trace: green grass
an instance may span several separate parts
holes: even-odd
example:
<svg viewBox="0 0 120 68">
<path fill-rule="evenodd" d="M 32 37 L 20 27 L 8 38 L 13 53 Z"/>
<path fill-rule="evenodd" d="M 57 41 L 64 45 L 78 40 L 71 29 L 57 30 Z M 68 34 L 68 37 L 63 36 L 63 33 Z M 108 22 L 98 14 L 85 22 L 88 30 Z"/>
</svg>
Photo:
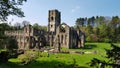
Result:
<svg viewBox="0 0 120 68">
<path fill-rule="evenodd" d="M 98 53 L 96 54 L 60 54 L 62 53 L 56 54 L 50 54 L 49 58 L 48 56 L 47 58 L 47 53 L 43 53 L 39 54 L 43 56 L 41 57 L 40 57 L 34 61 L 26 65 L 20 65 L 16 64 L 20 62 L 20 60 L 11 58 L 8 63 L 4 63 L 0 65 L 0 68 L 72 68 L 76 67 L 77 68 L 77 67 L 84 68 L 90 68 L 88 64 L 86 63 L 90 62 L 91 59 L 96 58 L 103 60 L 108 60 L 105 58 L 104 57 L 106 54 L 104 49 L 110 49 L 110 44 L 108 43 L 86 43 L 85 46 L 86 44 L 85 48 L 79 49 L 62 49 L 64 50 L 75 51 L 90 52 L 96 51 Z M 75 63 L 75 66 L 72 65 Z M 13 63 L 10 63 L 11 62 Z"/>
<path fill-rule="evenodd" d="M 1 49 L 0 52 L 4 51 L 8 51 L 5 49 Z"/>
</svg>

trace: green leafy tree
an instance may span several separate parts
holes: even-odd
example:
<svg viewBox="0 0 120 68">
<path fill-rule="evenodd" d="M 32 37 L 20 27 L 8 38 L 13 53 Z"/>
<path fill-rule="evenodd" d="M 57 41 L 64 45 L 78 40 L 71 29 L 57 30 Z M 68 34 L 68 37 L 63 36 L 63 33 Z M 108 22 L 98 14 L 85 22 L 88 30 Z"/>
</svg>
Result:
<svg viewBox="0 0 120 68">
<path fill-rule="evenodd" d="M 95 17 L 93 15 L 91 18 L 92 25 L 94 28 L 95 24 Z"/>
<path fill-rule="evenodd" d="M 37 23 L 35 23 L 34 22 L 33 27 L 39 30 L 42 30 L 47 31 L 47 26 L 42 26 Z"/>
<path fill-rule="evenodd" d="M 85 19 L 83 18 L 78 18 L 76 21 L 76 25 L 80 26 L 84 26 Z"/>
<path fill-rule="evenodd" d="M 95 21 L 95 26 L 98 27 L 99 23 L 99 16 L 96 16 Z"/>
<path fill-rule="evenodd" d="M 39 29 L 39 24 L 38 23 L 34 23 L 33 26 L 34 28 Z"/>
<path fill-rule="evenodd" d="M 100 33 L 100 29 L 97 27 L 96 26 L 93 30 L 94 34 L 99 35 Z"/>
<path fill-rule="evenodd" d="M 120 26 L 118 26 L 117 31 L 117 37 L 116 35 L 117 42 L 120 42 Z"/>
<path fill-rule="evenodd" d="M 6 18 L 10 15 L 14 15 L 20 17 L 24 17 L 24 12 L 20 10 L 22 9 L 17 6 L 23 5 L 23 2 L 26 2 L 28 0 L 0 0 L 0 20 L 3 21 L 8 19 Z"/>
<path fill-rule="evenodd" d="M 111 27 L 116 28 L 120 22 L 119 17 L 117 16 L 113 16 L 110 24 L 111 24 Z"/>
<path fill-rule="evenodd" d="M 120 36 L 120 18 L 118 16 L 114 16 L 111 18 L 112 17 L 101 16 L 97 16 L 95 17 L 93 16 L 89 18 L 78 18 L 76 21 L 76 26 L 79 26 L 80 28 L 80 29 L 84 29 L 83 28 L 85 29 L 81 31 L 84 31 L 86 36 L 86 40 L 92 41 L 92 39 L 90 38 L 94 37 L 99 40 L 97 41 L 99 42 L 120 42 L 120 38 L 119 40 Z M 87 27 L 80 27 L 81 26 L 83 26 L 84 25 Z M 85 20 L 82 20 L 83 19 Z"/>
<path fill-rule="evenodd" d="M 106 23 L 103 21 L 105 21 L 105 17 L 101 16 L 97 18 L 98 24 L 101 25 L 102 23 Z"/>
<path fill-rule="evenodd" d="M 89 25 L 86 27 L 85 33 L 86 37 L 86 41 L 91 42 L 91 34 L 93 34 L 93 27 Z"/>
<path fill-rule="evenodd" d="M 91 25 L 91 18 L 88 18 L 87 23 L 87 25 Z"/>
<path fill-rule="evenodd" d="M 0 39 L 4 39 L 4 31 L 7 30 L 11 29 L 11 27 L 6 23 L 1 23 L 0 26 Z"/>
<path fill-rule="evenodd" d="M 93 33 L 93 27 L 89 25 L 86 27 L 86 34 L 88 35 Z"/>
<path fill-rule="evenodd" d="M 113 31 L 109 34 L 113 36 L 111 36 L 112 38 L 111 37 L 112 41 L 117 42 L 118 42 L 120 37 L 119 33 L 120 21 L 119 17 L 117 16 L 113 16 L 111 22 L 109 24 L 110 28 L 113 28 L 111 30 Z"/>
</svg>

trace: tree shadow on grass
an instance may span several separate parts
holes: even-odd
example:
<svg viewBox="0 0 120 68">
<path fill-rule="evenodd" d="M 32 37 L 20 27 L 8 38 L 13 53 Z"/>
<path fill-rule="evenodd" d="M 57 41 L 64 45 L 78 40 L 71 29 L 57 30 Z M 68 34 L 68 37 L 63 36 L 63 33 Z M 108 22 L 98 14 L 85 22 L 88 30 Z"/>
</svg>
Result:
<svg viewBox="0 0 120 68">
<path fill-rule="evenodd" d="M 92 49 L 97 47 L 97 45 L 93 44 L 85 44 L 84 48 L 81 49 Z"/>
<path fill-rule="evenodd" d="M 65 62 L 61 62 L 57 61 L 53 60 L 55 61 L 33 61 L 25 65 L 22 65 L 15 63 L 8 62 L 0 64 L 0 68 L 87 68 L 89 67 L 81 66 L 80 66 L 76 64 L 66 64 Z"/>
</svg>

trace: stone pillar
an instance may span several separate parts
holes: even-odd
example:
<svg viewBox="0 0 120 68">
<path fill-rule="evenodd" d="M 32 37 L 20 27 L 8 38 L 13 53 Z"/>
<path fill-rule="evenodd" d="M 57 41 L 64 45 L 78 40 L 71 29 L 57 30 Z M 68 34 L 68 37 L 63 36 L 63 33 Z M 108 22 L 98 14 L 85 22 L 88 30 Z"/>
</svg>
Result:
<svg viewBox="0 0 120 68">
<path fill-rule="evenodd" d="M 84 47 L 84 35 L 82 35 L 81 38 L 81 47 Z"/>
</svg>

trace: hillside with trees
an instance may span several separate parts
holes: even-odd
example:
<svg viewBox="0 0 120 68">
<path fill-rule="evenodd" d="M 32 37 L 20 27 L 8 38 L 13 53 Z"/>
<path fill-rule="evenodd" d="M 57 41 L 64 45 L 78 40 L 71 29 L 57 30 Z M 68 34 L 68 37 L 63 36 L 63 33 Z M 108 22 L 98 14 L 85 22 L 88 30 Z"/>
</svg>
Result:
<svg viewBox="0 0 120 68">
<path fill-rule="evenodd" d="M 75 28 L 78 27 L 85 32 L 86 37 L 86 41 L 89 42 L 120 42 L 120 38 L 119 40 L 120 36 L 120 18 L 117 16 L 110 17 L 100 16 L 93 17 L 95 16 L 88 18 L 81 18 L 81 17 L 76 19 Z"/>
</svg>

